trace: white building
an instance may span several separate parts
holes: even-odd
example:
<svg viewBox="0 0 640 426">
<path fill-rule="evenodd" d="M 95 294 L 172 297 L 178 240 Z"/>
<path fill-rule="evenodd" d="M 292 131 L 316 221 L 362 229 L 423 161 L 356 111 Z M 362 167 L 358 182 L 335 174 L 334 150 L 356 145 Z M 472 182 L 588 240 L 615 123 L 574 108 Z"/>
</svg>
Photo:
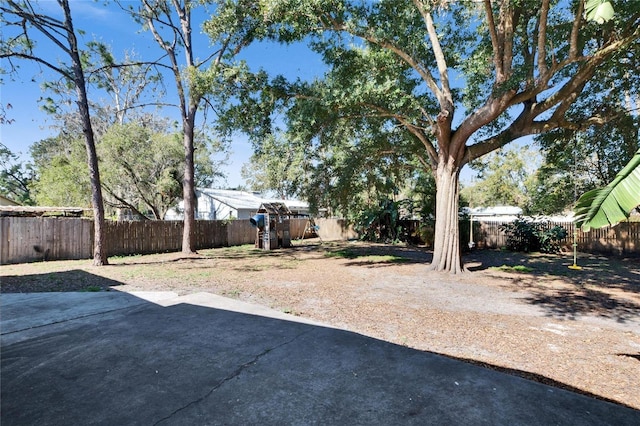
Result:
<svg viewBox="0 0 640 426">
<path fill-rule="evenodd" d="M 2 195 L 0 195 L 0 206 L 19 206 L 20 204 Z"/>
<path fill-rule="evenodd" d="M 196 194 L 197 200 L 196 219 L 209 220 L 244 219 L 248 219 L 255 215 L 260 206 L 264 203 L 279 202 L 283 202 L 294 215 L 305 216 L 309 216 L 309 207 L 308 203 L 300 200 L 280 200 L 267 198 L 263 198 L 255 193 L 243 191 L 214 189 L 206 188 L 196 188 Z M 165 216 L 165 220 L 183 220 L 183 202 L 181 201 L 178 207 L 169 209 Z"/>
<path fill-rule="evenodd" d="M 472 217 L 473 220 L 508 222 L 514 221 L 523 212 L 521 208 L 513 206 L 495 206 L 491 207 L 478 207 L 474 208 L 462 207 L 462 212 Z"/>
<path fill-rule="evenodd" d="M 494 206 L 492 207 L 480 207 L 472 208 L 464 207 L 461 209 L 462 213 L 466 214 L 476 221 L 491 222 L 514 222 L 523 212 L 521 208 L 513 206 Z M 574 213 L 571 212 L 565 215 L 541 216 L 527 216 L 528 219 L 534 222 L 542 222 L 540 221 L 571 223 L 574 219 Z"/>
</svg>

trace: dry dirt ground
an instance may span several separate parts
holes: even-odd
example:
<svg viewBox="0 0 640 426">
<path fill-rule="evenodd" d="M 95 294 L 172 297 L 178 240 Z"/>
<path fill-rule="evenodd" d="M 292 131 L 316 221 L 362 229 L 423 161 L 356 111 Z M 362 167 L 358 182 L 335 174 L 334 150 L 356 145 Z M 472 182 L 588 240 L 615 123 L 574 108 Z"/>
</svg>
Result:
<svg viewBox="0 0 640 426">
<path fill-rule="evenodd" d="M 46 262 L 0 266 L 0 291 L 5 292 L 140 290 L 173 291 L 181 294 L 209 292 L 263 305 L 384 340 L 461 359 L 640 409 L 640 258 L 621 259 L 580 254 L 578 263 L 583 269 L 575 272 L 567 267 L 573 263 L 572 256 L 532 254 L 528 255 L 497 251 L 477 251 L 463 256 L 469 273 L 457 276 L 427 271 L 431 253 L 424 248 L 356 243 L 322 243 L 313 240 L 294 242 L 294 248 L 263 252 L 250 246 L 205 250 L 191 257 L 176 253 L 110 258 L 110 266 L 93 267 L 90 260 Z"/>
</svg>

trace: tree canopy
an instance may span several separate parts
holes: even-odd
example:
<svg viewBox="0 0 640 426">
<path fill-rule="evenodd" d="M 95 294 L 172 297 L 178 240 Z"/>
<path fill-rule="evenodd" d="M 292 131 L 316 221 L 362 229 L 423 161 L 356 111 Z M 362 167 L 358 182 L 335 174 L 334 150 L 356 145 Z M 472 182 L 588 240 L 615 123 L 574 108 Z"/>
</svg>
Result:
<svg viewBox="0 0 640 426">
<path fill-rule="evenodd" d="M 114 207 L 128 209 L 144 219 L 162 220 L 169 208 L 175 206 L 182 197 L 182 185 L 184 169 L 184 155 L 180 133 L 166 121 L 147 115 L 145 120 L 113 125 L 102 138 L 98 148 L 103 170 L 103 185 L 107 196 L 105 201 Z M 198 186 L 209 186 L 218 175 L 211 158 L 214 147 L 200 135 L 195 141 L 196 152 L 194 162 L 194 178 Z"/>
<path fill-rule="evenodd" d="M 459 172 L 464 165 L 523 136 L 541 134 L 558 128 L 575 129 L 608 121 L 612 103 L 619 106 L 617 88 L 626 83 L 627 70 L 639 68 L 637 52 L 640 33 L 640 2 L 599 2 L 615 6 L 613 18 L 608 20 L 610 13 L 605 9 L 593 11 L 593 1 L 573 0 L 472 1 L 383 0 L 378 2 L 290 0 L 264 0 L 247 9 L 248 1 L 228 1 L 210 28 L 235 27 L 260 39 L 268 38 L 284 43 L 305 41 L 324 58 L 329 70 L 324 77 L 312 82 L 273 80 L 271 86 L 244 103 L 245 118 L 238 120 L 259 138 L 268 132 L 269 120 L 248 118 L 246 112 L 284 111 L 289 138 L 306 142 L 309 151 L 325 152 L 336 146 L 345 145 L 344 130 L 348 126 L 354 153 L 372 143 L 377 152 L 399 151 L 412 145 L 411 156 L 434 173 L 437 185 L 436 225 L 433 269 L 462 272 L 458 233 Z M 587 97 L 594 107 L 578 118 L 569 114 L 571 108 Z M 332 163 L 338 154 L 333 152 L 325 160 Z M 402 137 L 388 138 L 394 132 L 402 133 Z M 336 186 L 330 181 L 324 192 Z"/>
<path fill-rule="evenodd" d="M 28 164 L 24 164 L 18 160 L 18 156 L 7 148 L 4 144 L 0 143 L 0 193 L 3 195 L 20 204 L 27 205 L 34 204 L 30 186 L 34 176 L 32 167 Z"/>
</svg>

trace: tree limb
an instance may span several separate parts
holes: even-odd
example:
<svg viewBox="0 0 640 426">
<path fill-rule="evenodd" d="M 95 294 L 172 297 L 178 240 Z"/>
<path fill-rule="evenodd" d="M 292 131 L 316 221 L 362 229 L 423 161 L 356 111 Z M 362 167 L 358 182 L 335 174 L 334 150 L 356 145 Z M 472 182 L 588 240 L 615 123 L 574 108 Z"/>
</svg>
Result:
<svg viewBox="0 0 640 426">
<path fill-rule="evenodd" d="M 539 24 L 538 29 L 537 51 L 538 57 L 538 73 L 541 75 L 547 75 L 546 55 L 547 55 L 546 49 L 547 27 L 547 21 L 549 10 L 549 0 L 543 0 L 542 5 L 540 12 Z"/>
<path fill-rule="evenodd" d="M 29 54 L 21 53 L 10 53 L 6 54 L 2 53 L 4 54 L 0 54 L 0 58 L 18 58 L 22 59 L 31 60 L 41 64 L 60 74 L 69 80 L 73 80 L 73 75 L 66 70 L 60 68 L 41 58 Z"/>
<path fill-rule="evenodd" d="M 496 81 L 505 81 L 502 60 L 503 55 L 502 52 L 503 47 L 500 41 L 493 14 L 491 0 L 484 0 L 485 13 L 487 18 L 488 28 L 493 49 L 493 60 L 496 73 Z"/>
<path fill-rule="evenodd" d="M 436 91 L 432 90 L 440 102 L 441 109 L 452 112 L 453 108 L 453 102 L 451 94 L 451 90 L 449 84 L 448 67 L 438 37 L 431 14 L 426 8 L 423 3 L 418 0 L 413 0 L 413 2 L 419 11 L 425 23 L 438 69 L 442 88 Z M 436 88 L 437 86 L 434 80 L 433 84 Z M 429 72 L 429 76 L 433 81 L 433 79 Z"/>
<path fill-rule="evenodd" d="M 577 58 L 578 54 L 579 32 L 584 8 L 584 1 L 580 0 L 578 3 L 578 8 L 573 22 L 572 27 L 570 38 L 569 59 Z"/>
</svg>

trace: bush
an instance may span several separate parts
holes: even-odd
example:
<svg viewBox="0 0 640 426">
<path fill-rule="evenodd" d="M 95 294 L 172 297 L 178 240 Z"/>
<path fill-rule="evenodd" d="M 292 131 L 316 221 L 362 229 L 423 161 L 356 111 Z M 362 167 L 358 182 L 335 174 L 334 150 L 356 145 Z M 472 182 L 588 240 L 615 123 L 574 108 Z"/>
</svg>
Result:
<svg viewBox="0 0 640 426">
<path fill-rule="evenodd" d="M 559 253 L 561 248 L 560 245 L 560 241 L 567 237 L 567 230 L 559 226 L 554 226 L 554 227 L 544 231 L 540 232 L 539 236 L 540 242 L 540 251 L 544 253 Z"/>
<path fill-rule="evenodd" d="M 536 224 L 529 220 L 519 217 L 514 222 L 503 224 L 498 227 L 507 235 L 507 248 L 512 251 L 523 252 L 537 251 L 539 248 L 539 240 L 537 236 L 538 229 Z"/>
<path fill-rule="evenodd" d="M 377 206 L 372 207 L 361 212 L 355 220 L 355 227 L 359 234 L 361 239 L 365 241 L 382 242 L 393 242 L 398 241 L 401 233 L 400 227 L 398 223 L 399 215 L 398 203 L 388 199 L 382 199 Z"/>
<path fill-rule="evenodd" d="M 564 228 L 557 226 L 546 230 L 547 222 L 533 222 L 532 220 L 519 217 L 514 222 L 501 225 L 500 228 L 507 236 L 507 248 L 512 251 L 525 252 L 539 251 L 545 253 L 558 253 L 560 250 L 560 241 L 566 237 L 567 232 Z"/>
</svg>

